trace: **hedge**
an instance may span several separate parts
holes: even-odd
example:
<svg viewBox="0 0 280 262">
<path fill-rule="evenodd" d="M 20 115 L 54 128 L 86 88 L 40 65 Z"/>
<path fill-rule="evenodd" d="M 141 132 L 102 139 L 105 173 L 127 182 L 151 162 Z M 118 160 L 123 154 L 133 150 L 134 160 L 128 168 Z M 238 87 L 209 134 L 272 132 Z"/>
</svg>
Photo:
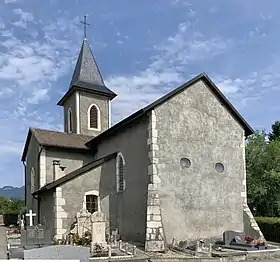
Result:
<svg viewBox="0 0 280 262">
<path fill-rule="evenodd" d="M 255 217 L 256 221 L 260 228 L 264 236 L 267 241 L 278 242 L 280 242 L 280 218 L 276 217 Z"/>
<path fill-rule="evenodd" d="M 4 225 L 7 226 L 13 225 L 17 225 L 18 223 L 18 215 L 20 214 L 16 213 L 4 213 L 3 216 Z"/>
</svg>

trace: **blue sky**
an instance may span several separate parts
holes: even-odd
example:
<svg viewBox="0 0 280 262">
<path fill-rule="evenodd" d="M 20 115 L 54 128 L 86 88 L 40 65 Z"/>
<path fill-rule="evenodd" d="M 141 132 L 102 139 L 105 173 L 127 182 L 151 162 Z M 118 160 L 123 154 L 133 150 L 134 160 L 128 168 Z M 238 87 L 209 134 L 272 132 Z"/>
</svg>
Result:
<svg viewBox="0 0 280 262">
<path fill-rule="evenodd" d="M 19 186 L 23 184 L 23 168 L 20 158 L 29 126 L 62 130 L 62 109 L 55 104 L 68 88 L 83 36 L 83 26 L 79 23 L 83 18 L 84 13 L 88 13 L 88 21 L 91 25 L 88 29 L 88 39 L 106 84 L 111 89 L 119 95 L 112 103 L 112 122 L 115 123 L 150 102 L 202 72 L 207 73 L 251 125 L 255 129 L 264 129 L 269 130 L 272 123 L 280 117 L 279 90 L 280 70 L 280 51 L 279 47 L 280 37 L 280 0 L 270 0 L 269 3 L 259 0 L 238 1 L 234 0 L 214 0 L 210 1 L 200 0 L 144 0 L 140 1 L 122 0 L 115 1 L 109 0 L 96 1 L 74 0 L 61 1 L 57 0 L 1 0 L 0 5 L 0 95 L 0 186 L 9 185 Z"/>
</svg>

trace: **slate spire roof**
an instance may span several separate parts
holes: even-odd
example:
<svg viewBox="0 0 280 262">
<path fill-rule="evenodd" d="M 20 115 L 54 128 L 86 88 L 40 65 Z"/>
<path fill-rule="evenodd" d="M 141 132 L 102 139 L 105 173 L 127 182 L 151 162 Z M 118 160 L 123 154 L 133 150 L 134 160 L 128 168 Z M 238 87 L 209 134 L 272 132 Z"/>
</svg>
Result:
<svg viewBox="0 0 280 262">
<path fill-rule="evenodd" d="M 88 42 L 85 38 L 82 43 L 82 44 L 78 58 L 69 88 L 69 89 L 62 99 L 58 103 L 58 105 L 63 105 L 66 100 L 75 89 L 81 89 L 84 91 L 94 93 L 101 95 L 104 95 L 112 99 L 117 95 L 105 86 L 104 82 L 90 47 Z"/>
<path fill-rule="evenodd" d="M 104 82 L 92 53 L 92 52 L 86 39 L 84 39 L 81 47 L 79 55 L 71 81 L 70 87 L 76 84 L 79 84 L 79 82 L 88 83 L 86 84 L 101 86 L 105 86 Z"/>
</svg>

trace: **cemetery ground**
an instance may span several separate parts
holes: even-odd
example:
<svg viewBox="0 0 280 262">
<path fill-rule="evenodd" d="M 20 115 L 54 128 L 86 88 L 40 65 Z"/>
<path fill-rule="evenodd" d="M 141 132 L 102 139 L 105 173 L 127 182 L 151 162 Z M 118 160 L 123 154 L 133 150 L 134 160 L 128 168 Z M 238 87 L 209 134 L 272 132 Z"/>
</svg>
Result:
<svg viewBox="0 0 280 262">
<path fill-rule="evenodd" d="M 18 226 L 0 227 L 0 258 L 17 259 L 78 259 L 83 262 L 92 261 L 145 261 L 149 262 L 170 261 L 185 261 L 216 262 L 254 260 L 259 260 L 267 262 L 276 261 L 280 261 L 280 246 L 275 245 L 255 239 L 249 243 L 243 232 L 227 231 L 223 233 L 223 243 L 218 245 L 211 241 L 205 241 L 201 240 L 193 243 L 187 242 L 178 244 L 176 240 L 167 248 L 166 252 L 145 252 L 143 246 L 133 244 L 121 241 L 116 230 L 110 237 L 106 237 L 106 215 L 99 211 L 90 214 L 85 209 L 77 214 L 77 223 L 68 236 L 62 240 L 54 242 L 51 238 L 49 231 L 43 225 L 35 224 L 35 219 L 36 215 L 30 210 L 26 215 L 25 223 L 19 221 Z M 91 234 L 85 234 L 89 230 Z M 80 242 L 76 239 L 84 240 Z M 5 255 L 8 250 L 8 256 Z"/>
</svg>

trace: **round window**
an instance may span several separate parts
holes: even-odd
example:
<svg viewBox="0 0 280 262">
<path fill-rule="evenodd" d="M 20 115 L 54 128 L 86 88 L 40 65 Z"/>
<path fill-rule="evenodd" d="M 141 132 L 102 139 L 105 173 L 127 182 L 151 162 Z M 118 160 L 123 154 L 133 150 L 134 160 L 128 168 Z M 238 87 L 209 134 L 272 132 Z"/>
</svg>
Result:
<svg viewBox="0 0 280 262">
<path fill-rule="evenodd" d="M 189 168 L 191 165 L 191 161 L 187 158 L 181 158 L 180 163 L 180 164 L 182 168 Z"/>
<path fill-rule="evenodd" d="M 215 170 L 220 173 L 224 172 L 224 165 L 221 163 L 216 163 L 215 166 Z"/>
</svg>

